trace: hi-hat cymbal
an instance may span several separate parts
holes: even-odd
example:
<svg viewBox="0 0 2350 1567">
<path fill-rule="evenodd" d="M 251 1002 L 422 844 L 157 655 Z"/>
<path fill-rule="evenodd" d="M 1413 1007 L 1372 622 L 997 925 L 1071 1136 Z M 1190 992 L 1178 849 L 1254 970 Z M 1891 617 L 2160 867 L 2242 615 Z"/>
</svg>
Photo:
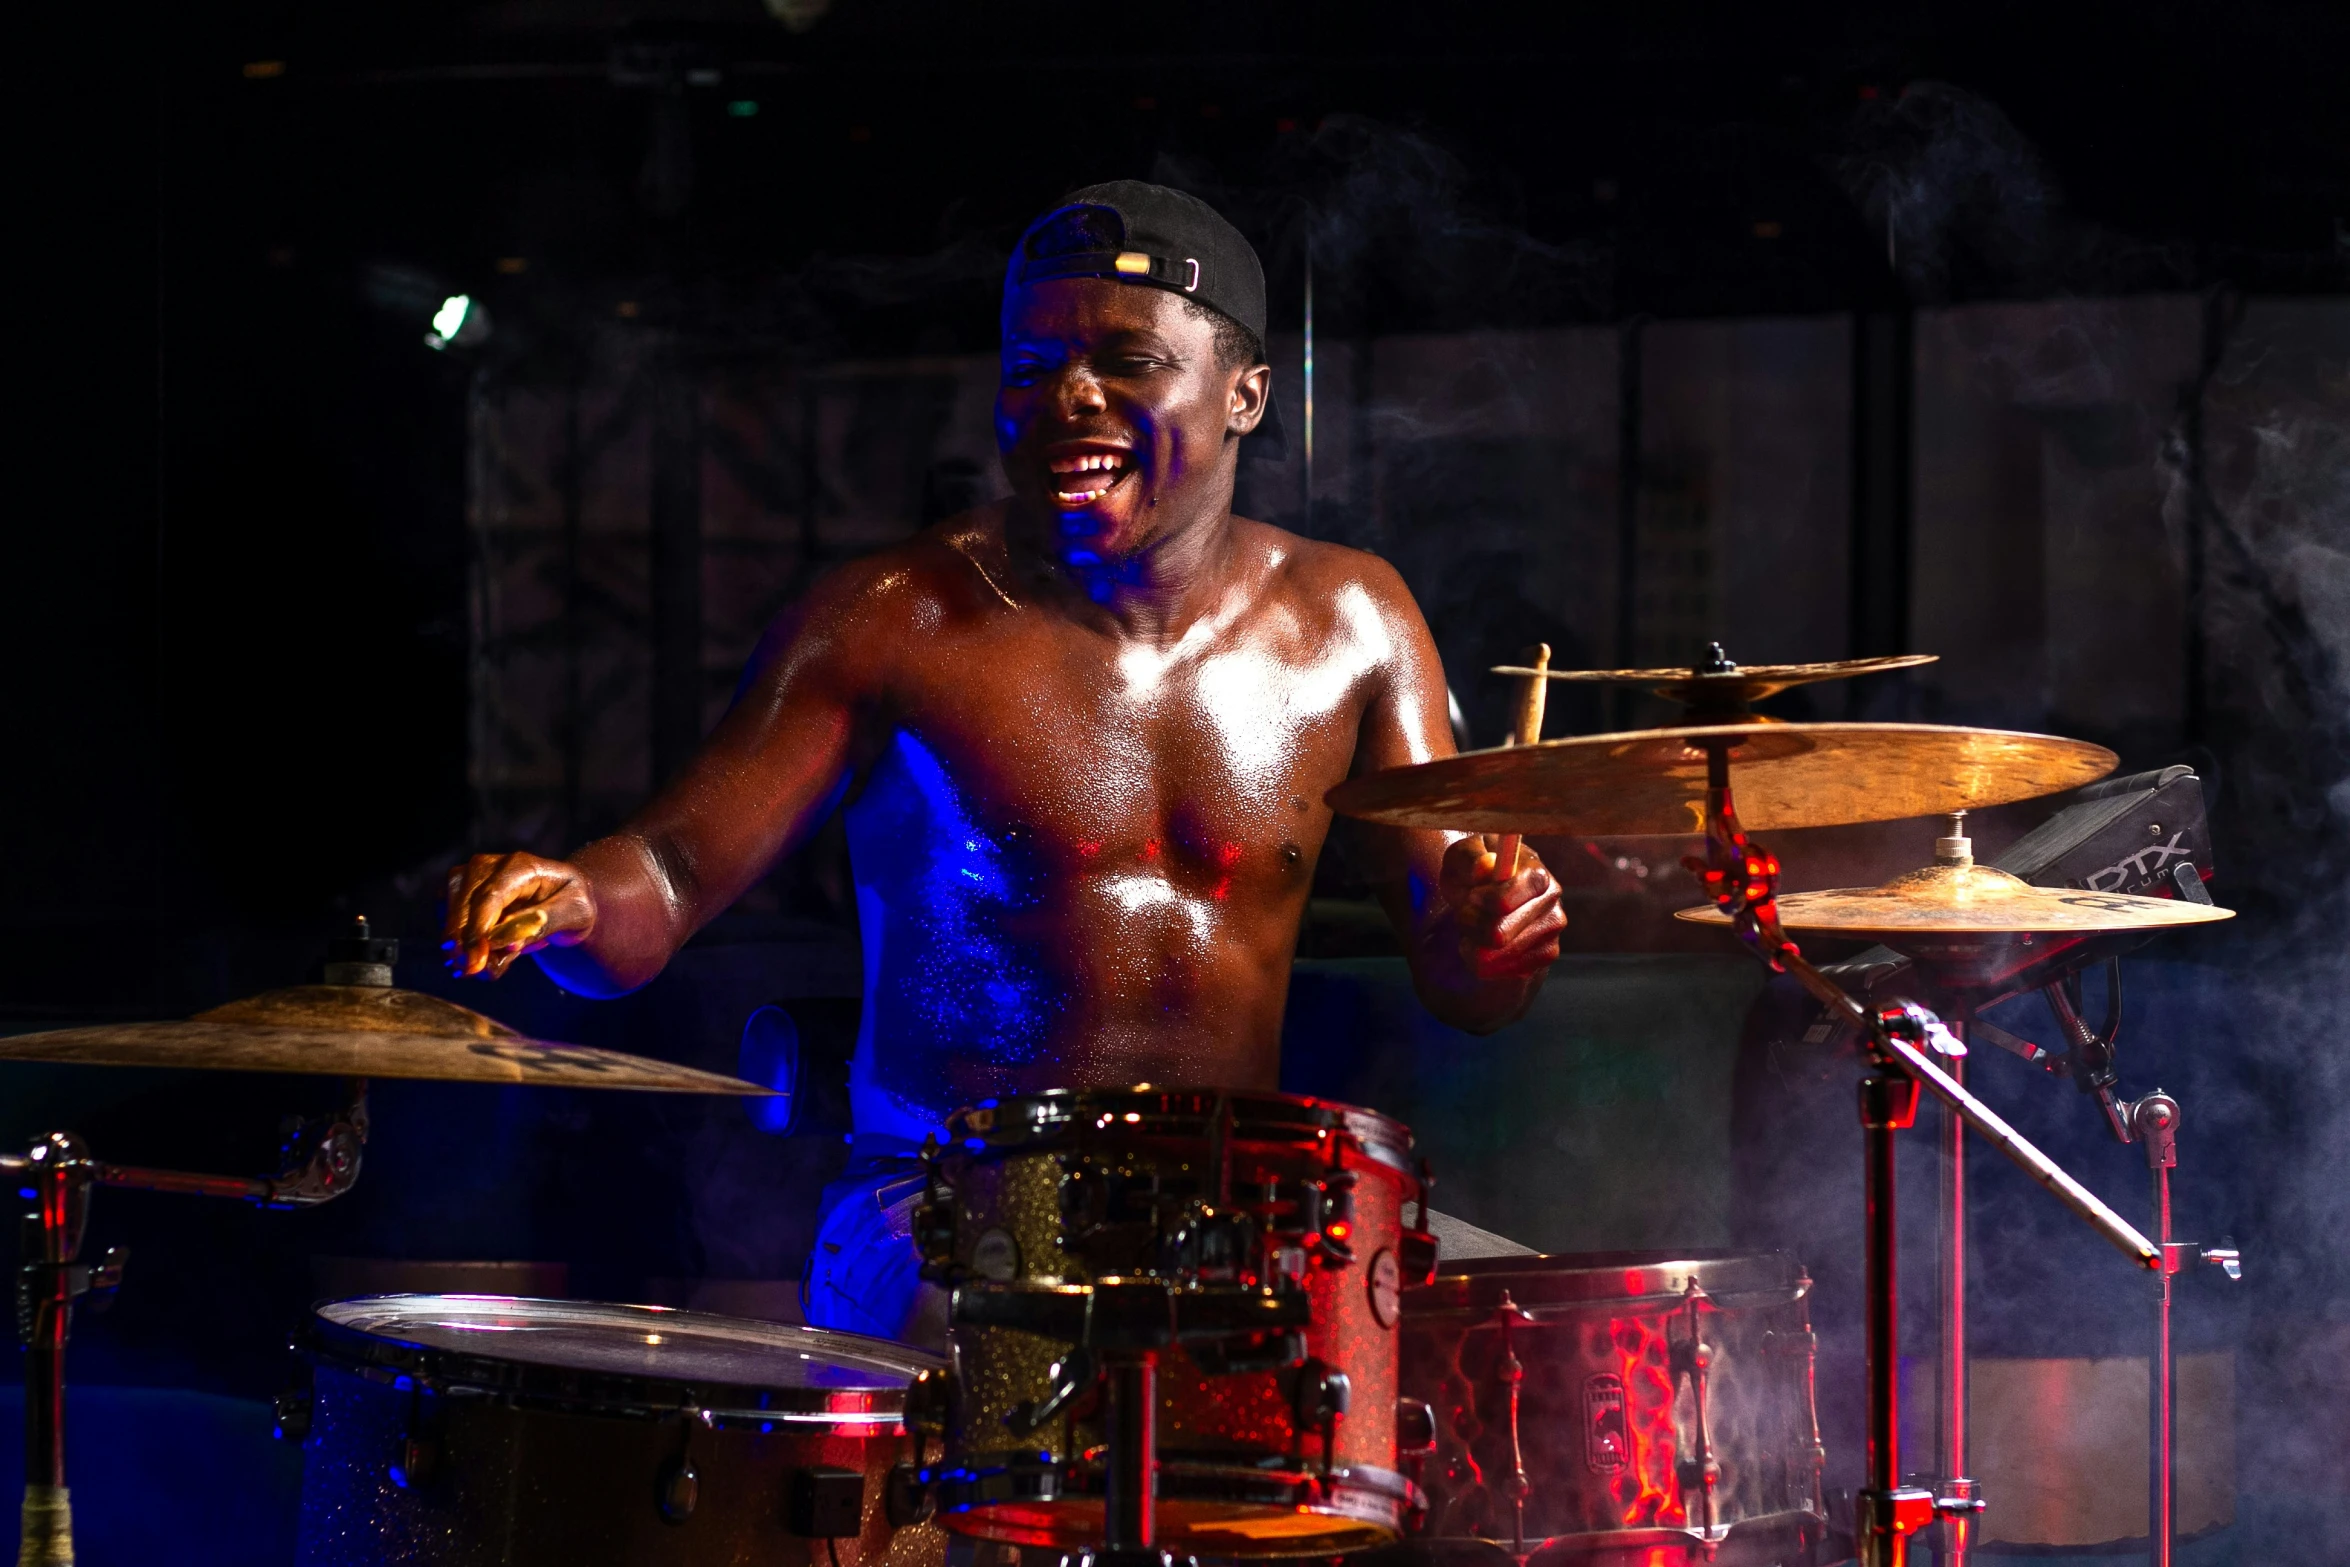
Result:
<svg viewBox="0 0 2350 1567">
<path fill-rule="evenodd" d="M 1898 948 L 1910 937 L 2025 934 L 2067 936 L 2146 931 L 2232 919 L 2234 911 L 2189 901 L 2036 886 L 1988 865 L 1958 863 L 1935 865 L 1907 873 L 1877 887 L 1788 894 L 1777 899 L 1780 925 L 1790 933 L 1876 938 Z M 1677 911 L 1676 918 L 1693 923 L 1727 925 L 1730 919 L 1711 905 Z"/>
<path fill-rule="evenodd" d="M 112 1024 L 0 1038 L 0 1059 L 90 1065 L 314 1074 L 379 1079 L 409 1079 L 763 1096 L 773 1091 L 735 1078 L 614 1051 L 532 1039 L 465 1007 L 428 995 L 386 986 L 320 985 L 277 990 L 225 1005 L 184 1021 Z"/>
<path fill-rule="evenodd" d="M 1730 779 L 1741 825 L 1756 831 L 1882 821 L 1987 807 L 2075 788 L 2109 774 L 2119 759 L 2104 747 L 2060 737 L 1925 724 L 1753 722 L 1612 733 L 1478 751 L 1351 779 L 1328 792 L 1327 802 L 1343 814 L 1398 826 L 1503 833 L 1571 833 L 1584 836 L 1702 833 L 1707 739 L 1732 741 Z"/>
<path fill-rule="evenodd" d="M 1937 661 L 1938 655 L 1919 654 L 1802 664 L 1737 666 L 1724 661 L 1725 667 L 1663 668 L 1604 670 L 1564 670 L 1497 665 L 1490 673 L 1518 677 L 1537 676 L 1554 681 L 1645 686 L 1654 693 L 1706 713 L 1732 713 L 1795 686 L 1914 667 Z"/>
</svg>

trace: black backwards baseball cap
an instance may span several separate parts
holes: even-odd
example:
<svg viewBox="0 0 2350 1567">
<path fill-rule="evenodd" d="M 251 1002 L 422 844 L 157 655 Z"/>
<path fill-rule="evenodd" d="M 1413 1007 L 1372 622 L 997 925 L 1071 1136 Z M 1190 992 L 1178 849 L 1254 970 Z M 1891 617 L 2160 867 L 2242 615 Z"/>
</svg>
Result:
<svg viewBox="0 0 2350 1567">
<path fill-rule="evenodd" d="M 1262 350 L 1266 333 L 1266 285 L 1261 261 L 1245 236 L 1210 205 L 1189 194 L 1142 181 L 1118 180 L 1072 191 L 1062 205 L 1036 219 L 1022 235 L 1007 269 L 1005 296 L 1029 284 L 1065 278 L 1087 277 L 1160 288 L 1190 299 L 1244 327 Z M 1287 449 L 1277 405 L 1269 398 L 1265 415 L 1254 432 L 1278 455 Z"/>
</svg>

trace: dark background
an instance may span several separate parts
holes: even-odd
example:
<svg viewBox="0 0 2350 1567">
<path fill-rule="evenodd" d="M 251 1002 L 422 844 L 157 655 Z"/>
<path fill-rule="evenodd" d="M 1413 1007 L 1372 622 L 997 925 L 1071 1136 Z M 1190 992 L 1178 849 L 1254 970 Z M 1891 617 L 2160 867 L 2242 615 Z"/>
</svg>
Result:
<svg viewBox="0 0 2350 1567">
<path fill-rule="evenodd" d="M 2335 77 L 2350 24 L 2328 6 L 1707 9 L 1566 17 L 1549 9 L 1205 8 L 1172 25 L 1142 12 L 847 4 L 795 35 L 754 7 L 511 5 L 351 13 L 258 5 L 59 36 L 21 98 L 25 297 L 16 350 L 28 502 L 13 535 L 23 833 L 5 868 L 5 994 L 12 1008 L 173 1010 L 215 993 L 227 944 L 309 929 L 352 893 L 464 838 L 464 403 L 476 363 L 421 351 L 414 301 L 385 305 L 384 268 L 486 299 L 502 329 L 492 351 L 557 363 L 617 298 L 686 323 L 792 337 L 808 356 L 988 347 L 996 262 L 1028 215 L 1078 181 L 1158 170 L 1240 193 L 1270 250 L 1276 329 L 1295 326 L 1279 206 L 1341 199 L 1348 180 L 1395 179 L 1322 289 L 1326 331 L 1545 325 L 1674 316 L 1790 313 L 2151 288 L 2304 294 L 2342 288 L 2349 113 Z M 1924 140 L 1938 82 L 2002 113 L 1939 199 L 1962 216 L 1921 276 L 1896 276 L 1865 198 L 1873 166 Z M 1352 118 L 1414 130 L 1458 161 L 1445 234 L 1415 229 L 1408 171 L 1348 159 Z M 718 82 L 662 88 L 660 78 L 708 69 Z"/>
<path fill-rule="evenodd" d="M 9 539 L 10 844 L 0 863 L 0 1016 L 11 1029 L 177 1014 L 310 976 L 331 927 L 359 911 L 406 938 L 401 983 L 432 987 L 438 873 L 479 830 L 468 774 L 469 398 L 580 373 L 612 319 L 797 365 L 990 350 L 1000 261 L 1025 220 L 1075 184 L 1128 174 L 1172 180 L 1223 203 L 1266 254 L 1276 337 L 1297 331 L 1308 247 L 1331 339 L 1781 316 L 1852 318 L 1848 653 L 1908 651 L 1912 561 L 1904 362 L 1913 312 L 1990 301 L 2189 294 L 2223 322 L 2246 301 L 2350 292 L 2350 14 L 2326 5 L 1746 7 L 968 6 L 840 1 L 791 25 L 753 4 L 512 3 L 372 8 L 256 4 L 43 17 L 25 45 L 16 106 L 18 504 Z M 312 1255 L 562 1257 L 574 1294 L 615 1298 L 666 1280 L 783 1275 L 807 1242 L 798 1219 L 761 1230 L 761 1255 L 729 1255 L 730 1215 L 818 1179 L 839 1154 L 826 1137 L 760 1139 L 721 1107 L 389 1086 L 368 1181 L 336 1208 L 290 1218 L 108 1196 L 106 1216 L 141 1258 L 118 1309 L 76 1340 L 76 1377 L 259 1397 L 283 1374 L 276 1345 L 316 1282 Z M 2211 969 L 2193 1015 L 2226 1015 L 2212 987 L 2249 986 L 2267 1045 L 2230 1058 L 2232 1199 L 2273 1337 L 2350 1320 L 2342 1244 L 2288 1203 L 2262 1228 L 2264 1180 L 2306 1188 L 2339 1145 L 2280 1029 L 2322 1030 L 2338 1000 L 2350 706 L 2311 598 L 2261 608 L 2244 702 L 2195 688 L 2167 729 L 2104 729 L 2092 703 L 2063 717 L 2137 766 L 2191 758 L 2215 785 L 2222 896 L 2246 917 L 2192 954 Z M 530 972 L 465 999 L 529 1028 L 732 1069 L 731 1030 L 767 994 L 837 992 L 848 923 L 835 878 L 788 867 L 757 923 L 726 923 L 644 995 L 601 1009 L 562 998 Z M 70 1120 L 112 1157 L 219 1169 L 266 1166 L 277 1117 L 314 1087 L 11 1068 L 0 1079 L 8 1135 Z M 1456 667 L 1552 633 L 1539 606 L 1437 626 Z M 463 290 L 487 303 L 496 331 L 478 351 L 432 353 L 420 342 L 433 302 Z M 1617 923 L 1578 916 L 1578 945 L 1665 944 L 1645 905 Z M 2350 511 L 2323 475 L 2299 501 L 2340 552 Z M 684 1160 L 750 1172 L 721 1198 L 665 1173 Z M 1851 711 L 1927 717 L 1918 689 L 1886 682 Z M 1281 520 L 1348 538 L 1347 500 L 1323 498 Z M 1572 653 L 1606 663 L 1638 644 L 1624 623 Z M 2048 722 L 2024 695 L 1982 721 Z"/>
</svg>

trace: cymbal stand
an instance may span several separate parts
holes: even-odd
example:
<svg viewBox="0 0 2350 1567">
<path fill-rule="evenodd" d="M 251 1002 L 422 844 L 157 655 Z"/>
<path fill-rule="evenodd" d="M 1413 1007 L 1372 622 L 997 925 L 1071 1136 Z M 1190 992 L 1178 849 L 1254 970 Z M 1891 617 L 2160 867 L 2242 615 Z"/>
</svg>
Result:
<svg viewBox="0 0 2350 1567">
<path fill-rule="evenodd" d="M 235 1199 L 274 1209 L 306 1208 L 338 1197 L 357 1180 L 367 1129 L 365 1083 L 354 1079 L 339 1113 L 306 1120 L 287 1141 L 280 1174 L 266 1179 L 227 1177 L 103 1163 L 92 1158 L 85 1142 L 72 1132 L 52 1132 L 36 1140 L 23 1155 L 0 1154 L 0 1173 L 37 1207 L 23 1217 L 23 1260 L 17 1280 L 17 1326 L 25 1348 L 25 1482 L 19 1567 L 70 1567 L 74 1559 L 69 1491 L 64 1460 L 64 1357 L 75 1303 L 87 1296 L 93 1309 L 103 1309 L 119 1287 L 127 1259 L 125 1248 L 110 1246 L 96 1265 L 79 1260 L 93 1187 L 108 1186 Z"/>
<path fill-rule="evenodd" d="M 1729 787 L 1730 741 L 1709 741 L 1705 858 L 1688 861 L 1741 939 L 1774 971 L 1788 972 L 1835 1015 L 1865 1031 L 1867 1071 L 1860 1085 L 1866 1200 L 1865 1268 L 1868 1395 L 1867 1483 L 1856 1498 L 1855 1534 L 1863 1567 L 1906 1567 L 1907 1537 L 1946 1509 L 1931 1491 L 1901 1485 L 1895 1133 L 1914 1124 L 1920 1089 L 1924 1088 L 2126 1255 L 2152 1270 L 2161 1266 L 2161 1251 L 1975 1097 L 1926 1053 L 1962 1057 L 1966 1047 L 1930 1012 L 1912 1002 L 1870 1010 L 1805 960 L 1777 922 L 1776 893 L 1780 870 L 1776 857 L 1750 841 L 1738 825 Z"/>
<path fill-rule="evenodd" d="M 2117 1100 L 2112 1091 L 2118 1076 L 2113 1067 L 2113 1040 L 2088 1029 L 2061 980 L 2046 986 L 2042 992 L 2066 1040 L 2077 1086 L 2096 1097 L 2117 1140 L 2142 1146 L 2149 1170 L 2152 1213 L 2161 1259 L 2157 1274 L 2153 1350 L 2149 1365 L 2149 1521 L 2150 1567 L 2172 1567 L 2175 1544 L 2175 1351 L 2173 1337 L 2174 1284 L 2179 1272 L 2198 1262 L 2220 1267 L 2231 1280 L 2241 1279 L 2241 1255 L 2232 1247 L 2207 1248 L 2173 1239 L 2171 1178 L 2177 1162 L 2177 1132 L 2182 1112 L 2176 1099 L 2159 1089 L 2135 1101 Z"/>
<path fill-rule="evenodd" d="M 1120 1350 L 1105 1354 L 1104 1405 L 1108 1455 L 1105 1483 L 1104 1547 L 1095 1557 L 1096 1567 L 1160 1567 L 1168 1557 L 1156 1547 L 1155 1495 L 1157 1479 L 1155 1431 L 1157 1409 L 1155 1349 Z"/>
<path fill-rule="evenodd" d="M 1937 1128 L 1939 1183 L 1937 1257 L 1936 1506 L 1945 1530 L 1939 1553 L 1944 1567 L 1966 1567 L 1971 1557 L 1974 1520 L 1985 1507 L 1977 1481 L 1969 1477 L 1968 1240 L 1967 1150 L 1964 1120 L 1947 1105 L 1941 1107 Z M 1962 1000 L 1950 1022 L 1953 1034 L 1964 1042 L 1972 1029 L 1972 1004 Z M 1950 1059 L 1949 1074 L 1962 1085 L 1967 1078 L 1965 1056 Z"/>
</svg>

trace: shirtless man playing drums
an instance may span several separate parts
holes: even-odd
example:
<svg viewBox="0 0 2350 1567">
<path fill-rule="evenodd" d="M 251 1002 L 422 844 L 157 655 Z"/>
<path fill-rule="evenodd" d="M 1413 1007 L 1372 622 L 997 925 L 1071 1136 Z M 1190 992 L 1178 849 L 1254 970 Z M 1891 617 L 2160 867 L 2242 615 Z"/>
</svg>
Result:
<svg viewBox="0 0 2350 1567">
<path fill-rule="evenodd" d="M 1261 1089 L 1277 1087 L 1280 1025 L 1299 923 L 1331 817 L 1323 794 L 1348 776 L 1450 754 L 1445 673 L 1404 582 L 1380 559 L 1233 515 L 1238 448 L 1268 409 L 1263 271 L 1240 233 L 1194 197 L 1132 181 L 1080 190 L 1024 234 L 1006 279 L 996 431 L 1011 495 L 834 572 L 767 632 L 732 707 L 691 764 L 624 828 L 560 861 L 523 853 L 475 856 L 451 875 L 447 935 L 453 967 L 495 978 L 526 953 L 569 990 L 606 997 L 640 985 L 829 815 L 845 811 L 864 955 L 864 1010 L 851 1076 L 857 1147 L 850 1175 L 830 1189 L 806 1305 L 811 1323 L 934 1340 L 944 1320 L 903 1235 L 913 1151 L 952 1109 L 992 1095 L 1149 1081 Z M 1564 920 L 1553 879 L 1529 851 L 1510 869 L 1478 838 L 1378 828 L 1385 906 L 1403 937 L 1420 999 L 1443 1022 L 1484 1033 L 1522 1015 L 1558 952 Z"/>
</svg>

